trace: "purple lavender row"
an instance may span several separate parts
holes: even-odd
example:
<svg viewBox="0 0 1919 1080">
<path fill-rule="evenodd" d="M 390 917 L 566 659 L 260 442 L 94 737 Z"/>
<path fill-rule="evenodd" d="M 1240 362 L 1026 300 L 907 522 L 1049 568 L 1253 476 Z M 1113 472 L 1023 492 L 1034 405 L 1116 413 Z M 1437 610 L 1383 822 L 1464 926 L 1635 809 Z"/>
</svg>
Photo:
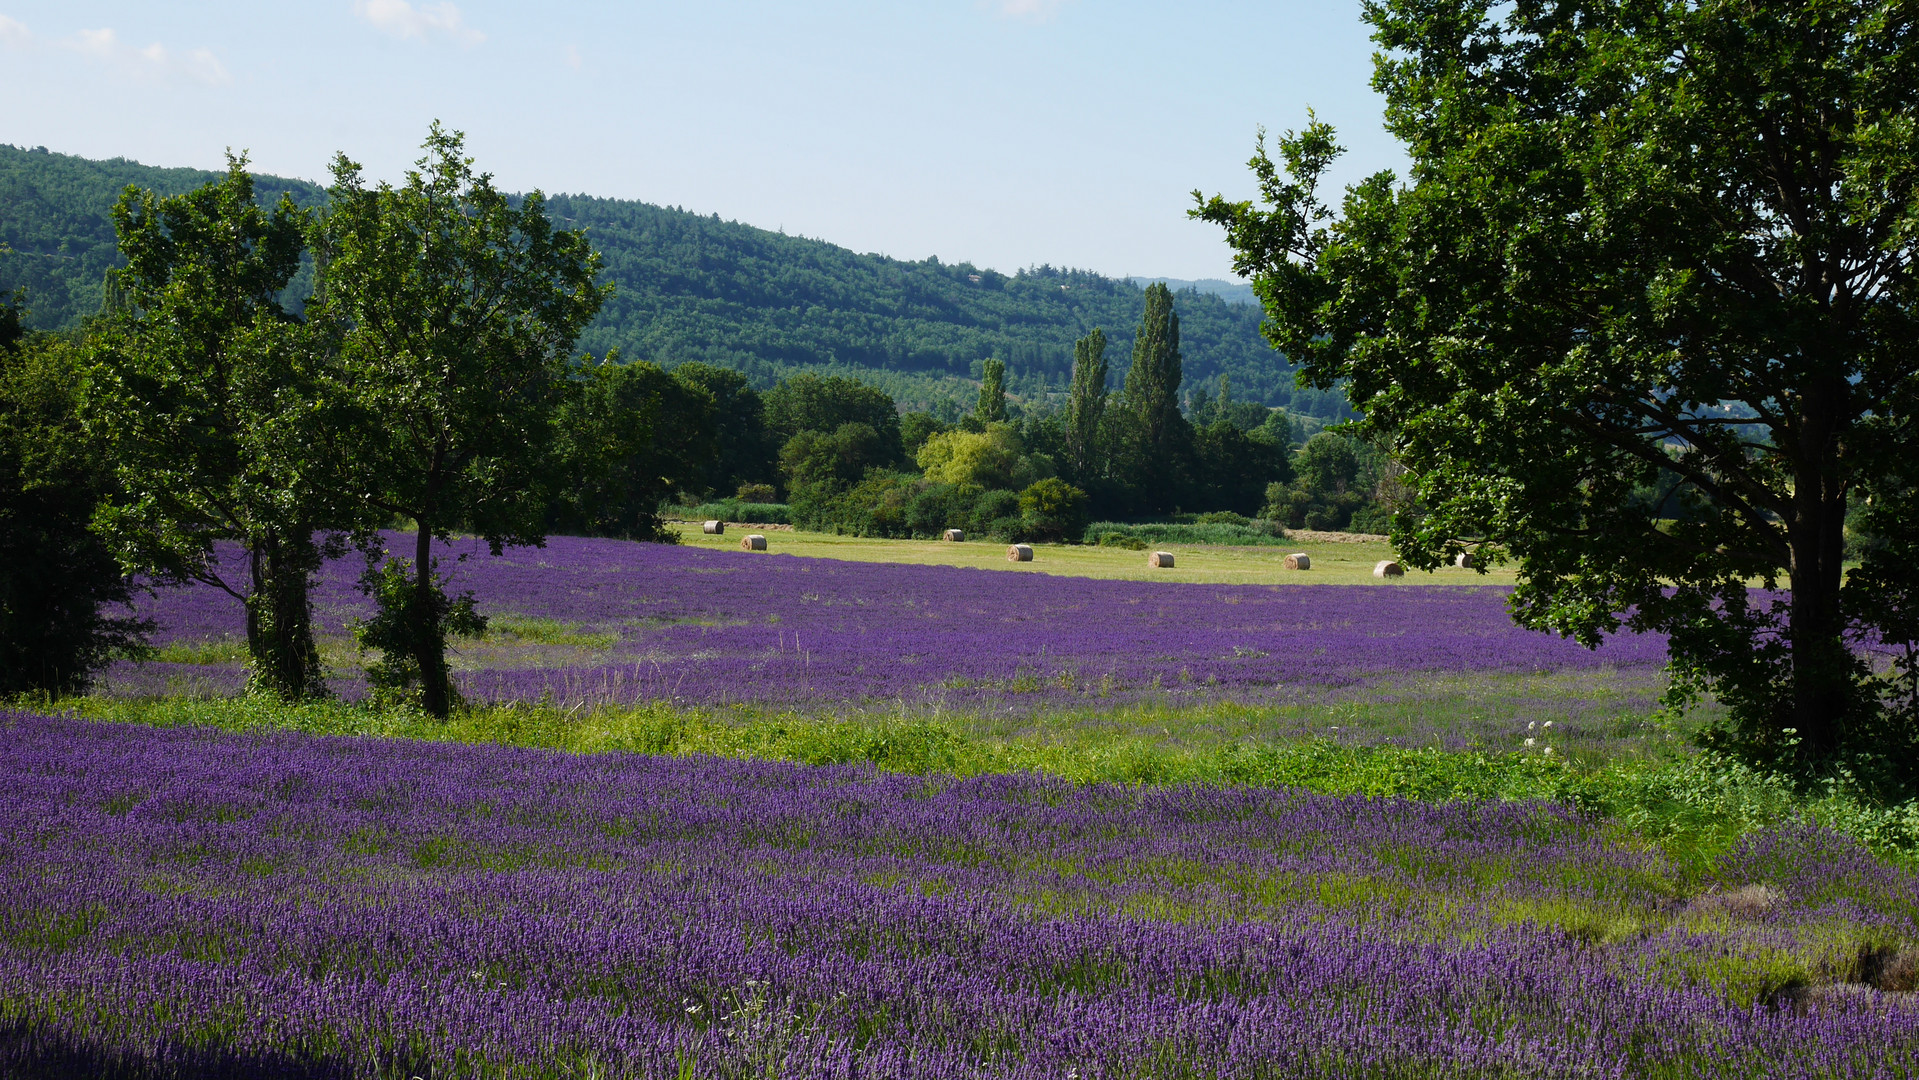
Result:
<svg viewBox="0 0 1919 1080">
<path fill-rule="evenodd" d="M 1805 1012 L 1773 1007 L 1780 957 L 1844 965 L 1862 942 L 1919 937 L 1919 877 L 1875 863 L 1835 836 L 1806 830 L 1758 836 L 1726 861 L 1737 878 L 1689 878 L 1650 852 L 1616 846 L 1577 814 L 1550 804 L 1416 804 L 1253 789 L 1078 787 L 1030 774 L 952 781 L 765 762 L 551 754 L 506 748 L 137 728 L 9 714 L 0 731 L 0 1030 L 15 1061 L 72 1049 L 123 1063 L 283 1062 L 307 1075 L 581 1075 L 1016 1077 L 1064 1076 L 1911 1077 L 1919 1073 L 1919 1011 L 1868 990 Z M 1767 880 L 1788 898 L 1751 918 L 1672 916 L 1689 892 Z M 1548 914 L 1571 905 L 1646 921 L 1647 931 L 1606 941 L 1563 930 Z"/>
<path fill-rule="evenodd" d="M 576 652 L 530 664 L 506 660 L 463 673 L 462 690 L 472 699 L 616 702 L 663 699 L 710 705 L 735 702 L 798 706 L 858 702 L 1058 704 L 1077 699 L 1126 700 L 1170 694 L 1245 700 L 1297 686 L 1340 687 L 1396 673 L 1525 672 L 1655 666 L 1664 662 L 1663 638 L 1620 634 L 1595 651 L 1511 624 L 1504 589 L 1455 587 L 1235 586 L 1108 581 L 930 566 L 872 564 L 575 538 L 555 538 L 546 549 L 516 549 L 497 559 L 468 543 L 447 549 L 470 557 L 454 569 L 455 589 L 473 589 L 483 611 L 547 618 L 618 638 L 583 663 Z M 169 641 L 231 638 L 241 632 L 240 606 L 212 589 L 163 592 L 149 607 Z M 367 608 L 352 586 L 357 565 L 351 558 L 327 565 L 315 597 L 321 625 L 337 631 Z"/>
</svg>

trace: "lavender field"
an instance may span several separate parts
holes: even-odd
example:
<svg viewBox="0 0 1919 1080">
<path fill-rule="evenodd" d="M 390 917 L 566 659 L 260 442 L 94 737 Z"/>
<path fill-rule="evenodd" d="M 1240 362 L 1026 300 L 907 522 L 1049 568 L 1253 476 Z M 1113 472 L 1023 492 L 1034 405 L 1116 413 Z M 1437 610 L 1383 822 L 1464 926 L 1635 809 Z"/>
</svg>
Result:
<svg viewBox="0 0 1919 1080">
<path fill-rule="evenodd" d="M 1832 834 L 1801 827 L 1754 834 L 1707 873 L 1607 840 L 1596 824 L 1548 803 L 1430 805 L 1249 788 L 1076 786 L 1030 774 L 954 781 L 762 762 L 566 754 L 507 748 L 102 725 L 16 713 L 0 717 L 0 1069 L 7 1075 L 898 1077 L 1910 1077 L 1919 1074 L 1919 1013 L 1908 990 L 1919 958 L 1919 881 Z"/>
<path fill-rule="evenodd" d="M 551 701 L 567 705 L 664 701 L 705 706 L 746 705 L 802 710 L 886 709 L 1035 712 L 1089 704 L 1106 709 L 1137 702 L 1278 701 L 1301 693 L 1402 679 L 1622 671 L 1648 676 L 1665 660 L 1663 639 L 1623 635 L 1596 651 L 1511 625 L 1502 588 L 1396 586 L 1230 586 L 1106 581 L 941 567 L 863 563 L 574 538 L 554 538 L 545 549 L 513 549 L 496 559 L 472 542 L 453 544 L 445 556 L 458 590 L 472 590 L 497 627 L 486 639 L 457 643 L 458 682 L 469 701 Z M 231 692 L 244 682 L 241 607 L 222 593 L 202 587 L 161 592 L 147 607 L 161 625 L 162 661 L 115 670 L 107 684 L 114 693 Z M 340 692 L 351 699 L 364 691 L 346 635 L 348 621 L 370 610 L 352 586 L 360 564 L 352 558 L 328 565 L 316 601 Z"/>
</svg>

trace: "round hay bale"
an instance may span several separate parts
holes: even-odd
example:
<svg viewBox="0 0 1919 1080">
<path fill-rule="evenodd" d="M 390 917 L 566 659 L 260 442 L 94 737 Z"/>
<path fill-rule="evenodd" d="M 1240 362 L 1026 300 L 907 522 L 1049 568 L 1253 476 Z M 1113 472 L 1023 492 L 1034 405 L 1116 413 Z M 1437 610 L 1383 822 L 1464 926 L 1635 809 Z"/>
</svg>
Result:
<svg viewBox="0 0 1919 1080">
<path fill-rule="evenodd" d="M 1175 556 L 1171 552 L 1157 551 L 1149 555 L 1148 566 L 1155 568 L 1173 568 L 1175 564 Z"/>
<path fill-rule="evenodd" d="M 1033 560 L 1033 550 L 1029 544 L 1014 544 L 1009 547 L 1007 554 L 1007 560 L 1018 562 L 1029 562 Z"/>
<path fill-rule="evenodd" d="M 1294 553 L 1286 556 L 1283 561 L 1284 568 L 1290 570 L 1309 570 L 1311 566 L 1310 556 L 1304 553 Z"/>
<path fill-rule="evenodd" d="M 964 532 L 960 529 L 946 529 L 942 536 L 942 541 L 953 542 L 964 542 Z"/>
<path fill-rule="evenodd" d="M 763 534 L 750 534 L 743 537 L 741 541 L 742 550 L 755 551 L 767 551 L 767 540 Z"/>
<path fill-rule="evenodd" d="M 1454 564 L 1457 568 L 1468 569 L 1473 569 L 1480 566 L 1480 561 L 1476 554 L 1471 552 L 1461 552 L 1456 556 Z"/>
<path fill-rule="evenodd" d="M 1403 568 L 1398 562 L 1391 560 L 1382 560 L 1375 564 L 1372 575 L 1378 578 L 1403 577 L 1405 572 Z"/>
<path fill-rule="evenodd" d="M 703 533 L 710 535 L 720 535 L 724 533 L 725 529 L 725 522 L 718 520 L 708 520 L 703 523 Z"/>
</svg>

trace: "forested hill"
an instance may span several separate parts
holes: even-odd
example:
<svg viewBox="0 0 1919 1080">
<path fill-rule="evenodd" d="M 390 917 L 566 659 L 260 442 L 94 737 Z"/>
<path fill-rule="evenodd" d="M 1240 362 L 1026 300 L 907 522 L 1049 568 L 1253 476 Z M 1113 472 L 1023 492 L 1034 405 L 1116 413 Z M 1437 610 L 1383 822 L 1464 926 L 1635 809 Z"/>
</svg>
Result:
<svg viewBox="0 0 1919 1080">
<path fill-rule="evenodd" d="M 995 355 L 1008 363 L 1010 390 L 1022 395 L 1065 384 L 1075 340 L 1097 326 L 1107 331 L 1114 382 L 1123 376 L 1144 297 L 1140 285 L 1084 272 L 1041 267 L 1009 275 L 934 259 L 913 263 L 635 201 L 559 194 L 549 199 L 550 214 L 567 227 L 586 227 L 618 291 L 580 344 L 597 355 L 617 346 L 624 356 L 670 363 L 698 359 L 741 370 L 763 386 L 796 369 L 825 367 L 864 374 L 899 397 L 924 404 L 964 394 L 954 381 L 974 376 L 982 359 Z M 153 168 L 122 159 L 100 161 L 0 145 L 0 243 L 0 292 L 24 285 L 34 324 L 48 329 L 72 325 L 98 309 L 103 273 L 118 259 L 108 207 L 127 183 L 173 194 L 216 178 L 213 171 Z M 1191 289 L 1176 294 L 1188 388 L 1210 392 L 1221 372 L 1229 374 L 1235 397 L 1330 417 L 1341 410 L 1338 396 L 1293 389 L 1291 370 L 1258 334 L 1259 309 Z M 320 185 L 262 175 L 257 179 L 263 200 L 287 191 L 301 205 L 318 206 L 326 196 Z"/>
</svg>

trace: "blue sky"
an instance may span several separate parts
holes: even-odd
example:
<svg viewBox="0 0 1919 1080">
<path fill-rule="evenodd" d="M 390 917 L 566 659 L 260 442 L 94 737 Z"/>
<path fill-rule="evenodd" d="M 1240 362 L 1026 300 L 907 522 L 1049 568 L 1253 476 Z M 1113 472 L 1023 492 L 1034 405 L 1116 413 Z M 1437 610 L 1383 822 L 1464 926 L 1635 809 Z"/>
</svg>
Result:
<svg viewBox="0 0 1919 1080">
<path fill-rule="evenodd" d="M 1260 124 L 1276 132 L 1303 123 L 1308 105 L 1337 126 L 1350 152 L 1338 170 L 1342 182 L 1404 161 L 1381 127 L 1358 0 L 1153 3 L 1112 0 L 926 0 L 910 3 L 507 3 L 482 0 L 320 0 L 302 4 L 0 1 L 0 141 L 90 156 L 217 168 L 226 147 L 249 150 L 258 170 L 323 181 L 332 154 L 343 150 L 375 177 L 398 178 L 435 117 L 467 133 L 470 153 L 505 187 L 644 199 L 912 260 L 932 255 L 1008 271 L 1043 262 L 1119 275 L 1228 276 L 1231 257 L 1214 228 L 1184 218 L 1192 188 L 1251 196 L 1247 159 Z"/>
</svg>

